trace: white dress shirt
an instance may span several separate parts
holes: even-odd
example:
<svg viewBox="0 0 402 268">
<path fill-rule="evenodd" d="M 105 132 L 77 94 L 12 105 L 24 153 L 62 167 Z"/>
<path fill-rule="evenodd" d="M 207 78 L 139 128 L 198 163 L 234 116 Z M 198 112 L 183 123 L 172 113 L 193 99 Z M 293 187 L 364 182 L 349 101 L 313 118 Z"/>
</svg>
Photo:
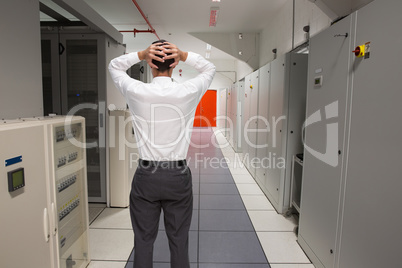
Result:
<svg viewBox="0 0 402 268">
<path fill-rule="evenodd" d="M 196 108 L 202 97 L 207 90 L 211 83 L 215 73 L 215 66 L 201 56 L 195 53 L 189 52 L 185 63 L 200 72 L 197 76 L 183 83 L 174 83 L 170 77 L 155 77 L 151 83 L 144 83 L 128 76 L 126 70 L 140 61 L 138 57 L 138 52 L 128 54 L 123 55 L 112 60 L 109 65 L 109 71 L 115 84 L 125 98 L 131 112 L 133 120 L 133 125 L 139 151 L 140 158 L 146 160 L 160 161 L 181 160 L 186 158 L 190 142 Z"/>
</svg>

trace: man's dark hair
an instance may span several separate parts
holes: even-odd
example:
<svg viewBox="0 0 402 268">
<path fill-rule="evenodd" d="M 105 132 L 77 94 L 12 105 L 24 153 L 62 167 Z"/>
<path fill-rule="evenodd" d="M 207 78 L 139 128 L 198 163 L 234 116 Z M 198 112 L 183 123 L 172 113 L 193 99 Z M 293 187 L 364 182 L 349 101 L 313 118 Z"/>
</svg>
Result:
<svg viewBox="0 0 402 268">
<path fill-rule="evenodd" d="M 158 71 L 160 71 L 162 72 L 167 70 L 170 69 L 170 65 L 174 63 L 174 59 L 170 59 L 168 60 L 163 61 L 165 62 L 161 62 L 154 60 L 152 60 L 152 63 L 156 65 L 158 67 Z M 162 39 L 154 42 L 151 44 L 155 44 L 160 43 L 160 45 L 164 45 L 167 41 Z M 155 55 L 157 56 L 162 58 L 163 57 L 159 55 Z M 171 55 L 171 53 L 167 53 L 167 55 Z"/>
</svg>

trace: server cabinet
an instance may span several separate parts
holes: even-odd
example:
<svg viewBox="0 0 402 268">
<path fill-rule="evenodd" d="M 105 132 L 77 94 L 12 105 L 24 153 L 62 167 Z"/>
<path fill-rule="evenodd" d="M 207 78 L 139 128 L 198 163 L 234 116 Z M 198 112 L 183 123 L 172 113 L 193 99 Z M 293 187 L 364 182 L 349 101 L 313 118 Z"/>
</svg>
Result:
<svg viewBox="0 0 402 268">
<path fill-rule="evenodd" d="M 282 136 L 281 152 L 277 156 L 281 157 L 275 163 L 275 168 L 281 169 L 281 172 L 278 211 L 285 212 L 285 210 L 289 209 L 291 200 L 291 175 L 293 156 L 302 152 L 303 152 L 302 133 L 303 123 L 305 122 L 306 100 L 307 77 L 308 59 L 308 55 L 297 51 L 293 51 L 287 55 L 287 64 L 285 84 L 284 105 L 284 114 L 286 118 L 282 121 L 284 125 L 279 130 L 279 132 Z M 285 168 L 282 170 L 282 162 L 284 159 Z"/>
<path fill-rule="evenodd" d="M 230 145 L 234 148 L 234 136 L 233 138 L 234 132 L 234 123 L 235 125 L 234 115 L 236 112 L 236 107 L 233 106 L 234 102 L 233 98 L 234 98 L 235 93 L 236 89 L 235 88 L 235 84 L 234 84 L 228 89 L 227 100 L 228 105 L 227 112 L 227 119 L 226 117 L 227 122 L 226 137 Z"/>
<path fill-rule="evenodd" d="M 231 105 L 232 115 L 231 119 L 232 123 L 232 128 L 231 143 L 234 150 L 236 153 L 238 150 L 238 143 L 239 133 L 240 135 L 239 129 L 240 125 L 239 118 L 241 114 L 241 105 L 239 108 L 239 84 L 238 82 L 232 86 Z"/>
<path fill-rule="evenodd" d="M 128 207 L 132 181 L 136 168 L 137 170 L 139 156 L 138 149 L 131 120 L 131 114 L 129 110 L 109 110 L 109 121 L 112 134 L 110 136 L 112 140 L 109 147 L 110 177 L 110 207 Z"/>
<path fill-rule="evenodd" d="M 227 136 L 226 135 L 227 119 L 227 117 L 226 119 L 228 108 L 228 103 L 227 98 L 229 90 L 227 89 L 221 89 L 217 92 L 219 92 L 219 98 L 217 101 L 218 110 L 217 113 L 217 119 L 216 121 L 218 129 L 223 130 L 223 135 Z"/>
<path fill-rule="evenodd" d="M 225 129 L 224 133 L 223 133 L 227 140 L 228 140 L 229 144 L 232 139 L 231 135 L 232 135 L 231 131 L 227 131 L 231 128 L 232 123 L 231 120 L 232 116 L 232 101 L 231 99 L 233 87 L 232 86 L 228 88 L 227 87 L 225 99 L 226 99 L 226 109 L 224 117 L 225 123 Z"/>
<path fill-rule="evenodd" d="M 60 67 L 59 56 L 58 56 L 61 51 L 61 47 L 59 47 L 59 39 L 57 34 L 51 34 L 41 33 L 41 44 L 42 66 L 42 79 L 43 93 L 44 115 L 55 114 L 62 114 L 60 101 L 61 97 L 60 86 Z"/>
<path fill-rule="evenodd" d="M 231 125 L 231 129 L 230 131 L 232 132 L 230 142 L 235 152 L 239 152 L 239 140 L 241 140 L 241 103 L 242 103 L 240 98 L 244 96 L 244 93 L 241 93 L 241 89 L 243 89 L 243 87 L 240 82 L 236 82 L 238 83 L 233 84 L 231 93 L 230 97 L 231 103 L 231 119 L 230 117 Z"/>
<path fill-rule="evenodd" d="M 301 129 L 304 121 L 305 101 L 306 83 L 307 55 L 295 52 L 291 52 L 278 58 L 260 69 L 260 80 L 258 112 L 259 117 L 257 141 L 258 145 L 257 154 L 259 164 L 255 176 L 261 188 L 279 213 L 283 213 L 289 208 L 290 204 L 291 166 L 293 154 L 302 152 Z"/>
<path fill-rule="evenodd" d="M 336 267 L 400 267 L 400 249 L 402 218 L 399 213 L 402 198 L 400 191 L 402 187 L 399 156 L 402 150 L 402 144 L 400 140 L 402 108 L 400 102 L 402 95 L 400 88 L 402 71 L 400 66 L 402 59 L 401 53 L 389 53 L 392 48 L 401 46 L 400 27 L 402 20 L 399 12 L 402 8 L 401 1 L 393 0 L 379 1 L 377 0 L 356 12 L 356 35 L 350 51 L 361 45 L 369 48 L 364 57 L 355 57 L 352 53 L 353 85 L 351 94 L 350 123 L 348 134 L 347 162 L 345 164 L 344 181 L 345 185 L 342 216 L 339 228 L 339 253 Z"/>
<path fill-rule="evenodd" d="M 244 90 L 243 99 L 242 116 L 243 114 L 242 121 L 242 130 L 241 137 L 242 141 L 241 143 L 243 156 L 249 155 L 249 150 L 250 150 L 249 146 L 249 142 L 246 142 L 246 135 L 245 133 L 246 123 L 250 117 L 251 91 L 250 87 L 251 83 L 251 73 L 244 78 Z M 249 167 L 249 163 L 245 162 L 244 164 L 248 167 Z"/>
<path fill-rule="evenodd" d="M 243 79 L 238 82 L 237 88 L 236 86 L 237 102 L 236 108 L 237 106 L 236 121 L 236 130 L 237 134 L 235 137 L 235 151 L 238 152 L 242 152 L 243 143 L 243 139 L 242 141 L 244 126 L 243 127 L 244 117 L 244 110 L 245 88 L 245 80 Z"/>
<path fill-rule="evenodd" d="M 257 129 L 258 127 L 257 138 L 257 143 L 256 154 L 257 158 L 262 160 L 259 165 L 259 168 L 256 169 L 256 179 L 260 184 L 264 185 L 265 180 L 266 171 L 263 166 L 267 164 L 265 160 L 268 153 L 268 137 L 270 129 L 269 108 L 269 100 L 270 78 L 270 62 L 260 69 L 259 81 L 258 114 Z"/>
<path fill-rule="evenodd" d="M 400 179 L 399 154 L 402 149 L 399 134 L 401 129 L 399 116 L 402 112 L 399 101 L 402 96 L 399 86 L 401 74 L 399 66 L 401 59 L 400 54 L 384 53 L 388 49 L 401 43 L 399 35 L 395 35 L 402 20 L 398 12 L 402 7 L 401 1 L 390 0 L 386 1 L 375 1 L 334 25 L 311 40 L 311 62 L 313 66 L 309 69 L 308 116 L 313 115 L 317 109 L 325 109 L 323 124 L 315 123 L 306 128 L 306 144 L 311 147 L 305 150 L 305 155 L 299 233 L 299 242 L 316 267 L 400 267 L 399 252 L 399 244 L 402 237 L 399 231 L 402 221 L 397 212 L 401 203 L 400 190 L 402 186 Z M 313 151 L 325 152 L 326 139 L 333 143 L 337 141 L 338 148 L 327 147 L 327 154 L 320 155 Z M 338 150 L 338 162 L 332 160 L 328 148 Z M 355 50 L 358 45 L 365 50 L 365 55 L 360 56 Z M 322 144 L 313 143 L 317 138 Z M 314 70 L 323 70 L 319 75 Z M 325 128 L 331 135 L 326 136 Z M 318 82 L 322 74 L 322 83 Z"/>
<path fill-rule="evenodd" d="M 341 188 L 341 173 L 343 168 L 342 164 L 345 150 L 345 120 L 347 116 L 347 103 L 350 96 L 350 88 L 348 76 L 351 68 L 350 63 L 351 52 L 350 43 L 353 38 L 352 29 L 352 17 L 349 16 L 318 35 L 311 38 L 308 71 L 307 104 L 306 112 L 305 143 L 303 175 L 301 206 L 299 225 L 299 243 L 308 254 L 315 264 L 319 263 L 325 267 L 333 267 Z"/>
<path fill-rule="evenodd" d="M 107 75 L 105 65 L 106 65 L 104 40 L 104 36 L 99 34 L 62 34 L 60 37 L 60 45 L 65 48 L 60 57 L 62 114 L 68 114 L 73 111 L 75 115 L 79 115 L 86 118 L 86 128 L 88 147 L 87 146 L 88 180 L 88 194 L 92 202 L 102 202 L 106 201 L 106 150 L 105 146 L 106 136 L 106 85 L 104 79 Z"/>
<path fill-rule="evenodd" d="M 257 135 L 256 136 L 257 130 L 258 101 L 259 75 L 259 69 L 248 76 L 246 78 L 245 82 L 244 115 L 242 124 L 244 125 L 243 136 L 243 149 L 244 147 L 243 155 L 245 160 L 245 164 L 247 168 L 253 177 L 255 177 L 256 168 L 253 161 L 257 160 L 256 159 Z"/>
<path fill-rule="evenodd" d="M 66 28 L 42 29 L 42 62 L 44 89 L 44 97 L 47 101 L 45 108 L 45 116 L 49 113 L 79 115 L 86 118 L 88 146 L 87 150 L 88 164 L 88 185 L 89 201 L 94 202 L 107 202 L 107 187 L 108 167 L 107 163 L 108 153 L 106 149 L 107 144 L 108 124 L 106 113 L 106 108 L 111 104 L 119 108 L 125 108 L 126 105 L 124 99 L 115 87 L 107 71 L 107 65 L 111 59 L 124 53 L 125 48 L 109 38 L 104 34 L 92 32 L 87 29 Z"/>
<path fill-rule="evenodd" d="M 267 117 L 270 124 L 270 131 L 268 137 L 268 146 L 266 157 L 270 157 L 276 161 L 281 159 L 282 155 L 281 153 L 282 149 L 282 133 L 283 123 L 286 118 L 286 114 L 284 114 L 284 109 L 285 81 L 286 77 L 285 73 L 286 67 L 286 55 L 283 55 L 271 62 L 269 99 L 267 104 L 268 108 L 268 112 Z M 271 162 L 271 166 L 264 168 L 265 177 L 262 189 L 267 195 L 279 213 L 282 213 L 282 208 L 279 208 L 279 203 L 280 184 L 283 167 L 272 166 Z"/>
</svg>

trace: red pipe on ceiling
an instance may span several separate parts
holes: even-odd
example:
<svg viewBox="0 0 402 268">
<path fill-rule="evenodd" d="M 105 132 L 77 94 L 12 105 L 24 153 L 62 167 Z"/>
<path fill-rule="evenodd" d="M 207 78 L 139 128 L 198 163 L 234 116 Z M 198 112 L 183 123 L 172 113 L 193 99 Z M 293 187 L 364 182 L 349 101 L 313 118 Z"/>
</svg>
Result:
<svg viewBox="0 0 402 268">
<path fill-rule="evenodd" d="M 132 0 L 133 4 L 134 3 L 138 10 L 145 20 L 150 28 L 150 30 L 138 30 L 134 29 L 133 31 L 119 31 L 122 32 L 134 32 L 134 37 L 137 32 L 147 32 L 154 33 L 158 39 L 159 41 L 160 39 L 155 30 L 150 23 L 148 19 L 145 15 L 142 10 L 138 4 L 136 0 Z"/>
<path fill-rule="evenodd" d="M 121 32 L 132 32 L 134 33 L 134 37 L 136 37 L 136 33 L 154 33 L 155 35 L 155 30 L 138 30 L 134 28 L 133 30 L 128 30 L 118 31 Z M 158 38 L 159 40 L 159 37 Z"/>
</svg>

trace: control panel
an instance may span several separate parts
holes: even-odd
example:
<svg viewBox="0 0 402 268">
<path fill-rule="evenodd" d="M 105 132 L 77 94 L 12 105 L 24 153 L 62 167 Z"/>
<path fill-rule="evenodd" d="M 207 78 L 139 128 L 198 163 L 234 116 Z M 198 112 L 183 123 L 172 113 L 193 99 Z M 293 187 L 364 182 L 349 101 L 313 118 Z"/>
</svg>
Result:
<svg viewBox="0 0 402 268">
<path fill-rule="evenodd" d="M 76 121 L 69 123 L 64 121 L 51 126 L 50 134 L 53 138 L 53 147 L 52 145 L 54 183 L 57 212 L 56 219 L 58 222 L 58 244 L 60 255 L 60 262 L 61 268 L 64 268 L 67 259 L 73 260 L 79 268 L 80 266 L 86 264 L 88 253 L 87 236 L 88 220 L 86 181 L 85 137 L 84 122 Z"/>
</svg>

